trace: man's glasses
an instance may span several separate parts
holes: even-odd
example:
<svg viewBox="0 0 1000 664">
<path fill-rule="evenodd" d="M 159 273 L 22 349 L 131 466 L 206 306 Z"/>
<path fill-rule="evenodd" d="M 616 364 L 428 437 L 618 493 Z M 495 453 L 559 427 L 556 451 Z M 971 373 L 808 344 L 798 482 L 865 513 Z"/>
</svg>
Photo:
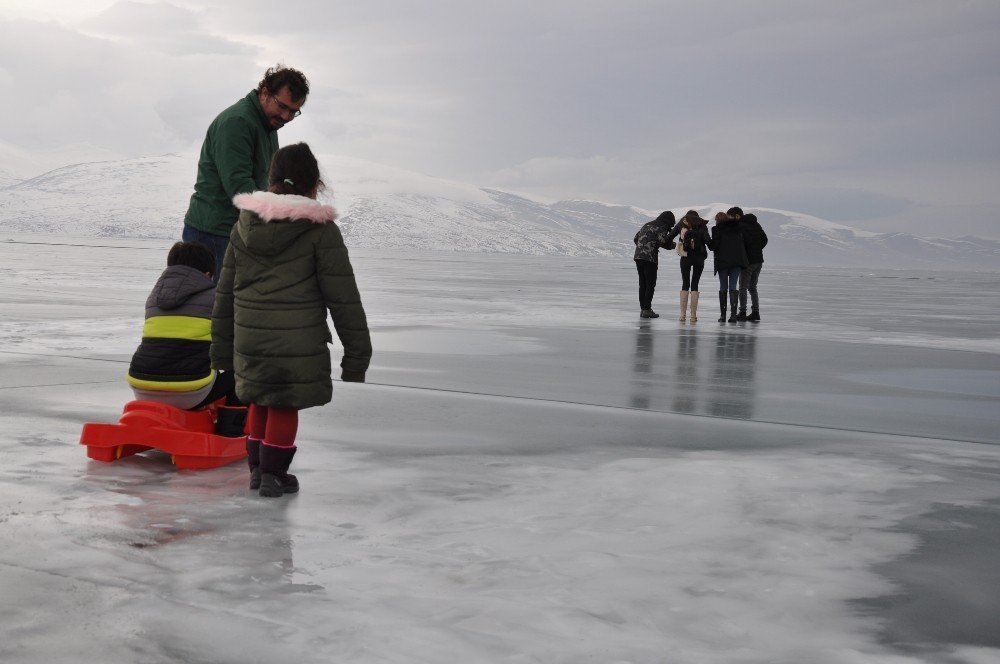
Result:
<svg viewBox="0 0 1000 664">
<path fill-rule="evenodd" d="M 286 104 L 277 99 L 274 95 L 270 95 L 271 98 L 281 111 L 286 114 L 290 113 L 293 119 L 301 115 L 302 111 L 298 109 L 294 109 Z"/>
</svg>

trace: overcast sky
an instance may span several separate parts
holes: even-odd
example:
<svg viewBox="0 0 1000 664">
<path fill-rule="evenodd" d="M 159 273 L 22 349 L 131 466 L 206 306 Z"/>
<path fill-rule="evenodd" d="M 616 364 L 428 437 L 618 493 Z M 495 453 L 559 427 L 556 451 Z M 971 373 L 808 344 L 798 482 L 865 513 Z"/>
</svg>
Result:
<svg viewBox="0 0 1000 664">
<path fill-rule="evenodd" d="M 1 103 L 0 143 L 31 155 L 85 153 L 138 156 L 197 150 L 210 119 L 254 87 L 267 67 L 280 61 L 305 71 L 313 87 L 302 116 L 279 133 L 282 144 L 305 139 L 319 152 L 345 154 L 433 175 L 555 199 L 586 198 L 656 209 L 724 201 L 789 209 L 878 231 L 955 232 L 999 237 L 1000 172 L 1000 1 L 806 1 L 457 0 L 453 1 L 355 0 L 178 0 L 169 2 L 78 0 L 0 0 L 0 81 L 6 97 Z M 33 167 L 28 160 L 5 167 L 22 176 Z"/>
</svg>

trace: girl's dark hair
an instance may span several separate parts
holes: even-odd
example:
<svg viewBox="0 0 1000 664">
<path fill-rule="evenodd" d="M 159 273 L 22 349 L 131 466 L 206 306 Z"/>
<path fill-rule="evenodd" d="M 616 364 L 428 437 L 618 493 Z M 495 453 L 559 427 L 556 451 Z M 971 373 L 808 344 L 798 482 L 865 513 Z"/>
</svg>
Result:
<svg viewBox="0 0 1000 664">
<path fill-rule="evenodd" d="M 309 84 L 304 74 L 298 70 L 286 67 L 280 63 L 274 67 L 269 68 L 258 85 L 257 91 L 261 92 L 266 88 L 271 95 L 278 95 L 283 87 L 287 87 L 293 101 L 297 102 L 305 98 L 309 92 Z"/>
<path fill-rule="evenodd" d="M 274 155 L 270 166 L 269 177 L 269 191 L 280 194 L 293 194 L 308 196 L 314 188 L 322 190 L 325 186 L 320 177 L 318 162 L 306 143 L 302 142 L 280 148 Z"/>
<path fill-rule="evenodd" d="M 185 242 L 181 241 L 174 244 L 168 252 L 167 266 L 182 265 L 192 267 L 203 273 L 207 273 L 214 276 L 216 268 L 214 255 L 204 244 L 197 242 Z"/>
</svg>

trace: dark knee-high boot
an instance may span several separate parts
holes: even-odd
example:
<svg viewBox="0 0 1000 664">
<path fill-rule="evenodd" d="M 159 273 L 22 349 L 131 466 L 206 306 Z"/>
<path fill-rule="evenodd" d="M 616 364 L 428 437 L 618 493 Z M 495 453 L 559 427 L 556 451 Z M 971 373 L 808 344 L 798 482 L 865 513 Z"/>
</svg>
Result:
<svg viewBox="0 0 1000 664">
<path fill-rule="evenodd" d="M 759 303 L 758 291 L 755 289 L 749 291 L 752 305 L 752 309 L 748 319 L 753 322 L 760 322 Z"/>
<path fill-rule="evenodd" d="M 259 489 L 261 480 L 260 463 L 260 441 L 255 439 L 248 438 L 246 442 L 247 458 L 250 474 L 250 481 L 249 490 L 255 490 Z"/>
<path fill-rule="evenodd" d="M 719 291 L 719 299 L 721 315 L 717 322 L 726 322 L 727 300 L 728 295 L 726 291 Z"/>
<path fill-rule="evenodd" d="M 734 290 L 729 291 L 730 315 L 728 322 L 733 323 L 737 322 L 738 291 Z"/>
<path fill-rule="evenodd" d="M 265 442 L 260 445 L 260 467 L 261 477 L 259 491 L 259 495 L 265 497 L 279 497 L 287 493 L 295 493 L 300 489 L 296 476 L 286 473 L 298 447 L 293 446 L 283 447 L 269 445 Z"/>
<path fill-rule="evenodd" d="M 247 406 L 220 406 L 216 412 L 215 434 L 228 437 L 240 437 L 245 435 L 245 427 L 248 410 Z"/>
</svg>

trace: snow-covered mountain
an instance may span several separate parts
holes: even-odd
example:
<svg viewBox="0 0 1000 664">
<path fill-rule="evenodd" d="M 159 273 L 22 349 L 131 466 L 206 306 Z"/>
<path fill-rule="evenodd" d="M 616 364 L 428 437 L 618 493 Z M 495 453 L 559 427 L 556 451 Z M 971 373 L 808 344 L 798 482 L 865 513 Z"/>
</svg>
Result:
<svg viewBox="0 0 1000 664">
<path fill-rule="evenodd" d="M 800 213 L 774 209 L 743 206 L 745 211 L 755 213 L 770 238 L 765 253 L 767 262 L 794 265 L 982 270 L 1000 271 L 1000 242 L 982 237 L 970 236 L 946 238 L 934 237 L 920 237 L 905 233 L 874 233 Z M 703 217 L 711 220 L 717 212 L 729 209 L 728 203 L 692 207 Z M 674 209 L 675 214 L 683 214 L 684 209 Z"/>
<path fill-rule="evenodd" d="M 631 256 L 633 236 L 641 224 L 660 212 L 591 201 L 544 202 L 516 194 L 428 176 L 355 159 L 321 154 L 324 177 L 331 189 L 326 193 L 341 213 L 340 223 L 349 246 L 562 255 Z M 72 164 L 23 181 L 6 171 L 0 179 L 0 233 L 16 234 L 168 239 L 178 237 L 196 171 L 196 154 L 173 154 L 164 156 Z M 923 238 L 901 233 L 876 234 L 794 212 L 743 206 L 757 215 L 771 239 L 766 252 L 768 263 L 784 264 L 1000 270 L 1000 242 L 982 238 Z M 709 219 L 728 203 L 671 208 L 678 217 L 690 208 Z"/>
</svg>

